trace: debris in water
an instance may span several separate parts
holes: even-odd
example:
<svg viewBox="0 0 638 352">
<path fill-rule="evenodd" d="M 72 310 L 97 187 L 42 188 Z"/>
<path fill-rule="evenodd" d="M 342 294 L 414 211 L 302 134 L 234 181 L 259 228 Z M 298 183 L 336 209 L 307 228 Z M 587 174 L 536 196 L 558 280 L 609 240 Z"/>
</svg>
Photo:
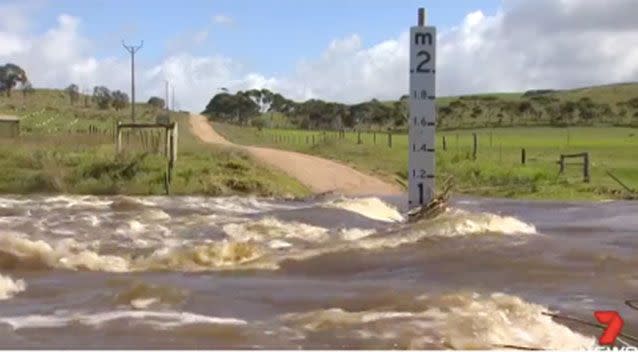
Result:
<svg viewBox="0 0 638 352">
<path fill-rule="evenodd" d="M 441 192 L 428 203 L 427 205 L 413 209 L 408 212 L 408 222 L 417 222 L 423 220 L 431 219 L 436 217 L 443 213 L 448 207 L 448 203 L 449 195 L 453 187 L 452 177 L 448 177 L 443 184 L 443 191 Z"/>
</svg>

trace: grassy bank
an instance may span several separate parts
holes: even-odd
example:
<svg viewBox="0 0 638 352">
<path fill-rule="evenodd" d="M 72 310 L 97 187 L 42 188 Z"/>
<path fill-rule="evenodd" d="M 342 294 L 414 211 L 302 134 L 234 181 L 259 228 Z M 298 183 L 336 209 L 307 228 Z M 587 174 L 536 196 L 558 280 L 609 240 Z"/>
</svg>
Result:
<svg viewBox="0 0 638 352">
<path fill-rule="evenodd" d="M 632 188 L 638 189 L 638 129 L 610 127 L 582 127 L 560 128 L 538 127 L 522 127 L 449 131 L 439 133 L 437 138 L 437 172 L 439 181 L 452 176 L 457 193 L 490 196 L 541 199 L 620 199 L 634 197 L 607 175 L 608 170 Z M 363 171 L 379 175 L 389 181 L 404 184 L 407 177 L 407 136 L 403 134 L 393 134 L 390 148 L 387 133 L 362 133 L 360 142 L 357 133 L 347 132 L 344 138 L 339 138 L 337 133 L 316 131 L 263 129 L 215 123 L 216 130 L 232 141 L 241 144 L 267 146 L 303 152 L 345 162 Z M 591 164 L 591 183 L 583 183 L 582 165 L 567 165 L 565 173 L 560 174 L 557 162 L 560 154 L 590 152 Z M 472 133 L 478 133 L 478 150 L 475 161 L 472 154 Z M 526 148 L 526 165 L 521 164 L 521 148 Z M 443 150 L 443 136 L 446 140 L 446 150 Z"/>
<path fill-rule="evenodd" d="M 71 105 L 66 94 L 55 90 L 37 90 L 27 97 L 16 93 L 12 98 L 0 97 L 0 114 L 15 115 L 21 118 L 21 137 L 12 139 L 0 139 L 0 193 L 24 194 L 32 193 L 119 194 L 142 195 L 157 195 L 165 193 L 164 185 L 166 161 L 156 144 L 160 142 L 160 134 L 132 135 L 125 142 L 125 154 L 116 155 L 113 143 L 113 127 L 117 120 L 125 121 L 129 119 L 130 110 L 99 110 L 89 102 L 85 106 L 83 96 L 76 105 Z M 189 131 L 184 115 L 173 113 L 171 117 L 180 123 L 179 152 L 170 193 L 178 195 L 202 194 L 214 196 L 255 194 L 261 196 L 297 196 L 309 194 L 308 190 L 295 180 L 283 174 L 266 168 L 242 153 L 235 150 L 206 145 L 198 141 Z M 159 111 L 145 104 L 137 104 L 138 121 L 153 122 Z"/>
</svg>

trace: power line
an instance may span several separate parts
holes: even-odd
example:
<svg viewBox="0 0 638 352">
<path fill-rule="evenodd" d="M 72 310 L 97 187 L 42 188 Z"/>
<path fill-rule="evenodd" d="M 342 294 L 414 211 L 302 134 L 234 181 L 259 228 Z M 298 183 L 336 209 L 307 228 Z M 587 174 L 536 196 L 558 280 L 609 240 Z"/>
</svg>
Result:
<svg viewBox="0 0 638 352">
<path fill-rule="evenodd" d="M 164 106 L 166 111 L 170 110 L 169 109 L 169 81 L 167 80 L 165 80 L 165 102 Z"/>
<path fill-rule="evenodd" d="M 131 54 L 131 106 L 132 107 L 131 112 L 131 117 L 133 122 L 135 122 L 135 53 L 143 47 L 144 41 L 142 40 L 139 46 L 127 46 L 123 40 L 122 43 L 123 47 Z"/>
</svg>

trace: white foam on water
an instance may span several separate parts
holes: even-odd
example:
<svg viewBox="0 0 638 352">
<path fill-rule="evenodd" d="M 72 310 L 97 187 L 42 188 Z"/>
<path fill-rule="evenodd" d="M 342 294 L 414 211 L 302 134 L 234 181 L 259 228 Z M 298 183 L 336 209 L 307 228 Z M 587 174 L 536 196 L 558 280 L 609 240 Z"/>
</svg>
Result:
<svg viewBox="0 0 638 352">
<path fill-rule="evenodd" d="M 228 224 L 223 226 L 223 230 L 229 237 L 235 241 L 254 241 L 261 242 L 266 240 L 279 238 L 298 239 L 310 242 L 325 242 L 329 237 L 329 230 L 325 228 L 319 227 L 297 222 L 284 222 L 272 217 L 266 217 L 254 222 L 249 222 L 245 221 L 241 223 Z"/>
<path fill-rule="evenodd" d="M 19 279 L 15 280 L 8 276 L 0 275 L 0 300 L 5 300 L 14 297 L 18 293 L 25 291 L 27 286 L 24 280 Z"/>
<path fill-rule="evenodd" d="M 537 234 L 534 226 L 512 217 L 503 216 L 487 213 L 475 213 L 454 209 L 450 209 L 435 219 L 423 221 L 406 226 L 397 233 L 392 233 L 383 236 L 365 237 L 352 242 L 352 246 L 369 250 L 387 248 L 393 248 L 418 242 L 426 238 L 464 237 L 488 234 L 495 234 L 517 236 L 524 236 Z"/>
<path fill-rule="evenodd" d="M 288 242 L 282 240 L 276 239 L 271 241 L 268 244 L 269 247 L 273 249 L 283 249 L 292 247 L 293 245 Z"/>
<path fill-rule="evenodd" d="M 49 232 L 56 235 L 65 236 L 72 236 L 76 234 L 75 230 L 63 228 L 59 228 L 57 229 L 50 229 Z"/>
<path fill-rule="evenodd" d="M 146 220 L 152 220 L 159 221 L 170 220 L 171 216 L 162 210 L 158 209 L 150 209 L 152 210 L 147 210 L 142 214 L 142 218 Z"/>
<path fill-rule="evenodd" d="M 231 325 L 247 325 L 246 321 L 241 319 L 231 318 L 214 317 L 187 312 L 169 311 L 130 311 L 116 311 L 89 315 L 86 320 L 88 325 L 99 325 L 121 319 L 134 319 L 139 320 L 143 323 L 164 328 L 171 328 L 185 325 L 198 324 Z"/>
<path fill-rule="evenodd" d="M 260 246 L 255 244 L 244 242 L 221 241 L 203 244 L 185 243 L 177 247 L 165 247 L 156 251 L 149 256 L 137 259 L 133 262 L 132 267 L 134 271 L 164 270 L 185 271 L 230 270 L 235 269 L 252 268 L 273 269 L 273 263 L 262 263 L 258 261 L 264 257 L 264 249 Z"/>
<path fill-rule="evenodd" d="M 48 197 L 43 200 L 43 204 L 44 203 L 48 205 L 56 203 L 61 203 L 62 206 L 66 208 L 80 207 L 99 208 L 103 208 L 108 207 L 112 201 L 100 199 L 95 196 L 81 196 L 61 195 L 58 196 Z"/>
<path fill-rule="evenodd" d="M 91 214 L 89 215 L 84 217 L 84 220 L 88 222 L 92 227 L 98 227 L 101 223 L 102 222 L 100 218 L 97 216 L 93 214 Z"/>
<path fill-rule="evenodd" d="M 67 239 L 57 242 L 52 245 L 42 240 L 32 240 L 21 234 L 9 233 L 0 234 L 0 257 L 7 263 L 13 267 L 42 269 L 47 268 L 112 272 L 127 272 L 164 270 L 177 271 L 196 271 L 241 269 L 247 267 L 269 269 L 274 269 L 273 263 L 257 263 L 264 255 L 263 249 L 260 245 L 243 242 L 219 241 L 204 244 L 185 241 L 166 242 L 167 246 L 156 249 L 151 255 L 132 258 L 128 256 L 104 255 L 92 250 L 86 249 L 87 245 L 79 243 L 72 239 Z"/>
<path fill-rule="evenodd" d="M 275 210 L 287 210 L 300 208 L 300 206 L 262 199 L 258 199 L 255 197 L 246 197 L 232 196 L 230 197 L 217 197 L 213 198 L 199 197 L 182 197 L 177 199 L 184 204 L 181 205 L 191 209 L 206 209 L 218 212 L 242 215 L 255 214 Z"/>
<path fill-rule="evenodd" d="M 153 199 L 153 197 L 140 197 L 122 196 L 118 196 L 120 197 L 126 201 L 129 201 L 143 206 L 150 207 L 156 206 L 157 204 Z"/>
<path fill-rule="evenodd" d="M 146 225 L 136 220 L 132 220 L 128 222 L 128 231 L 135 234 L 144 232 L 146 229 Z"/>
<path fill-rule="evenodd" d="M 64 327 L 69 323 L 70 319 L 64 317 L 51 315 L 50 316 L 42 315 L 27 315 L 29 316 L 5 317 L 0 317 L 0 323 L 6 324 L 11 326 L 15 330 L 26 328 L 49 328 Z"/>
<path fill-rule="evenodd" d="M 351 312 L 336 308 L 300 313 L 285 314 L 279 318 L 289 326 L 306 331 L 343 334 L 348 332 L 361 338 L 387 340 L 402 348 L 421 349 L 444 348 L 463 349 L 499 349 L 506 345 L 510 345 L 546 349 L 575 349 L 590 348 L 596 345 L 595 337 L 582 335 L 556 322 L 542 312 L 549 311 L 545 307 L 527 302 L 518 297 L 499 293 L 495 293 L 486 297 L 476 294 L 456 294 L 439 297 L 435 299 L 423 298 L 422 311 L 411 311 L 387 310 Z"/>
<path fill-rule="evenodd" d="M 15 330 L 32 328 L 48 328 L 63 327 L 74 324 L 96 327 L 112 322 L 120 320 L 126 320 L 163 329 L 167 329 L 182 326 L 196 324 L 227 325 L 244 325 L 248 323 L 243 319 L 215 317 L 186 312 L 172 311 L 128 310 L 115 310 L 117 311 L 92 313 L 86 312 L 62 312 L 61 314 L 45 315 L 32 315 L 8 317 L 0 317 L 0 322 L 9 325 Z"/>
<path fill-rule="evenodd" d="M 125 241 L 125 243 L 131 243 L 133 247 L 144 248 L 154 245 L 158 245 L 165 242 L 165 239 L 172 237 L 172 231 L 167 227 L 157 223 L 157 221 L 132 219 L 127 221 L 116 229 L 114 234 L 116 235 L 118 241 Z M 102 239 L 107 240 L 109 237 L 105 234 Z"/>
<path fill-rule="evenodd" d="M 19 205 L 29 204 L 33 203 L 33 199 L 20 199 L 5 197 L 0 197 L 0 207 L 9 208 Z"/>
<path fill-rule="evenodd" d="M 370 236 L 376 233 L 376 231 L 371 229 L 349 228 L 351 229 L 342 229 L 339 231 L 339 235 L 343 240 L 350 241 L 356 241 Z"/>
<path fill-rule="evenodd" d="M 428 235 L 450 237 L 487 234 L 487 233 L 509 235 L 534 235 L 538 233 L 534 225 L 522 221 L 510 216 L 504 216 L 488 213 L 479 213 L 456 209 L 448 209 L 441 215 L 435 219 L 416 224 L 414 228 L 425 231 Z"/>
<path fill-rule="evenodd" d="M 150 306 L 159 302 L 159 299 L 154 297 L 150 297 L 152 298 L 139 298 L 131 300 L 130 304 L 133 308 L 137 309 L 142 310 L 149 308 Z"/>
<path fill-rule="evenodd" d="M 536 228 L 532 225 L 510 216 L 503 216 L 487 213 L 473 213 L 457 210 L 458 214 L 454 215 L 460 219 L 451 222 L 454 226 L 454 232 L 461 234 L 470 234 L 497 233 L 511 235 L 521 234 L 526 235 L 537 234 Z"/>
<path fill-rule="evenodd" d="M 396 208 L 384 202 L 380 199 L 375 197 L 361 198 L 344 198 L 346 197 L 330 201 L 321 205 L 324 207 L 341 209 L 356 213 L 365 217 L 375 220 L 385 222 L 400 222 L 404 220 L 404 218 Z"/>
<path fill-rule="evenodd" d="M 81 269 L 101 271 L 122 272 L 129 271 L 129 263 L 123 258 L 116 256 L 100 255 L 97 253 L 83 248 L 84 246 L 71 239 L 67 239 L 56 243 L 55 248 L 45 241 L 39 240 L 31 240 L 20 234 L 12 233 L 2 233 L 0 236 L 0 252 L 4 256 L 10 256 L 15 261 L 26 267 L 40 267 L 71 269 L 74 270 Z"/>
</svg>

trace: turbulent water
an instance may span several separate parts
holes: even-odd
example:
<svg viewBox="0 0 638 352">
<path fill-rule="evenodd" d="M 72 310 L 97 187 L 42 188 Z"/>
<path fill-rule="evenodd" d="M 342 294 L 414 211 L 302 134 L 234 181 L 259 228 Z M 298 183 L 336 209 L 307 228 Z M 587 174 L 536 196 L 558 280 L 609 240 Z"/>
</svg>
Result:
<svg viewBox="0 0 638 352">
<path fill-rule="evenodd" d="M 627 299 L 638 298 L 638 203 L 620 202 L 588 203 L 554 203 L 464 198 L 454 200 L 448 212 L 434 220 L 408 225 L 404 220 L 403 199 L 329 197 L 310 201 L 285 201 L 245 198 L 152 197 L 0 196 L 0 348 L 324 348 L 499 348 L 504 345 L 546 348 L 577 348 L 594 346 L 601 331 L 547 316 L 546 312 L 557 312 L 594 322 L 593 310 L 618 310 L 626 322 L 624 332 L 638 334 L 638 312 L 622 304 Z"/>
</svg>

